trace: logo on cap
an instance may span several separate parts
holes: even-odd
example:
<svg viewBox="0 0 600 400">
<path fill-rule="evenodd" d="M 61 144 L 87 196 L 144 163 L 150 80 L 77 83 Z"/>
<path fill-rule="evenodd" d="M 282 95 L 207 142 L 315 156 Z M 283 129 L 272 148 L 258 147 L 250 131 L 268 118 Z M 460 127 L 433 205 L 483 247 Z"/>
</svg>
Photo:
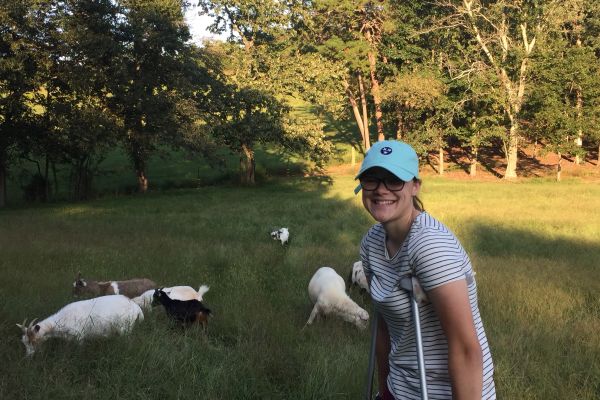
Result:
<svg viewBox="0 0 600 400">
<path fill-rule="evenodd" d="M 392 153 L 392 149 L 389 147 L 384 147 L 379 151 L 384 155 L 388 155 Z"/>
</svg>

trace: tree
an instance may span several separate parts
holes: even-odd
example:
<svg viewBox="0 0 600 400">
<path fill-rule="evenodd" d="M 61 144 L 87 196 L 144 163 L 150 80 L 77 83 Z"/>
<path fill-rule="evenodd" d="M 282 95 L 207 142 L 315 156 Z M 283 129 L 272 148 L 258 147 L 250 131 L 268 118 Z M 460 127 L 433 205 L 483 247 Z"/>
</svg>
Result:
<svg viewBox="0 0 600 400">
<path fill-rule="evenodd" d="M 189 65 L 190 50 L 187 42 L 190 37 L 182 12 L 183 1 L 177 0 L 122 0 L 120 4 L 119 27 L 116 32 L 117 40 L 120 45 L 120 54 L 112 61 L 116 63 L 113 80 L 109 87 L 108 105 L 111 112 L 117 115 L 122 125 L 123 142 L 133 164 L 138 183 L 138 191 L 145 192 L 148 188 L 147 162 L 152 153 L 156 151 L 159 145 L 168 145 L 176 141 L 181 134 L 182 126 L 188 125 L 194 115 L 183 115 L 191 107 L 179 107 L 181 103 L 186 101 L 192 90 L 191 84 L 185 74 Z"/>
<path fill-rule="evenodd" d="M 492 70 L 497 77 L 498 87 L 503 96 L 502 103 L 507 122 L 507 132 L 503 142 L 507 165 L 504 178 L 516 178 L 520 131 L 519 124 L 520 113 L 524 103 L 531 60 L 537 37 L 546 31 L 548 18 L 559 2 L 553 1 L 542 4 L 509 0 L 482 2 L 478 0 L 463 0 L 459 2 L 450 1 L 446 2 L 438 1 L 436 5 L 448 11 L 437 21 L 441 26 L 456 27 L 469 36 L 466 39 L 475 43 L 479 49 L 478 67 Z"/>
<path fill-rule="evenodd" d="M 27 32 L 30 22 L 28 18 L 29 2 L 19 1 L 2 0 L 0 4 L 0 64 L 0 207 L 6 206 L 6 185 L 9 168 L 11 162 L 23 148 L 24 143 L 23 139 L 24 133 L 31 127 L 33 110 L 28 104 L 28 94 L 35 88 L 34 79 L 36 68 L 32 51 L 28 43 Z"/>
<path fill-rule="evenodd" d="M 287 103 L 287 99 L 297 97 L 299 93 L 306 94 L 305 100 L 325 97 L 317 95 L 316 83 L 327 83 L 327 79 L 311 79 L 311 75 L 301 79 L 291 76 L 286 68 L 299 61 L 301 65 L 314 65 L 315 58 L 299 58 L 293 48 L 294 29 L 303 22 L 303 2 L 258 1 L 242 2 L 235 0 L 202 0 L 200 4 L 202 12 L 213 17 L 216 22 L 209 28 L 215 33 L 229 32 L 231 46 L 225 46 L 220 50 L 228 59 L 224 73 L 229 90 L 225 91 L 228 101 L 223 101 L 224 110 L 219 113 L 220 123 L 214 130 L 225 144 L 239 153 L 242 183 L 253 184 L 255 177 L 254 143 L 270 143 L 303 153 L 318 165 L 331 154 L 331 146 L 325 141 L 321 123 L 314 123 L 292 113 L 292 109 Z"/>
</svg>

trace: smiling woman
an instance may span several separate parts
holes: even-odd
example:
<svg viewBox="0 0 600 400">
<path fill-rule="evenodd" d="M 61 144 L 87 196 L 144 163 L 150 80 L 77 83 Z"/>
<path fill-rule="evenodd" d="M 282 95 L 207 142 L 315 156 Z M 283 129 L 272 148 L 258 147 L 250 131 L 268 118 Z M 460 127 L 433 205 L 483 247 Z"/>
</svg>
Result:
<svg viewBox="0 0 600 400">
<path fill-rule="evenodd" d="M 496 399 L 492 360 L 478 307 L 477 292 L 470 260 L 455 236 L 441 223 L 426 213 L 417 197 L 421 186 L 416 153 L 408 144 L 396 141 L 379 141 L 367 153 L 357 177 L 361 183 L 355 191 L 363 190 L 362 199 L 364 207 L 377 222 L 363 238 L 360 251 L 362 264 L 368 281 L 375 310 L 383 317 L 378 319 L 376 342 L 380 399 L 418 398 L 421 393 L 431 392 L 441 399 Z M 413 287 L 417 284 L 423 288 L 431 302 L 424 305 L 413 314 L 411 310 L 411 295 L 400 282 L 407 276 L 412 278 Z"/>
</svg>

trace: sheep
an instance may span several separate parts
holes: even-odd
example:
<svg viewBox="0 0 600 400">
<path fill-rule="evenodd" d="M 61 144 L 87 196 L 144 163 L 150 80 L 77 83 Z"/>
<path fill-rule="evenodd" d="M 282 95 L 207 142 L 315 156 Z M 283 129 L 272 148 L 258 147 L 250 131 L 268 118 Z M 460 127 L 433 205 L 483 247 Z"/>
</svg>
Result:
<svg viewBox="0 0 600 400">
<path fill-rule="evenodd" d="M 312 311 L 306 325 L 311 325 L 315 318 L 321 315 L 335 314 L 339 316 L 346 321 L 355 325 L 360 329 L 367 328 L 369 317 L 368 313 L 354 302 L 345 292 L 345 283 L 343 278 L 337 274 L 335 270 L 329 267 L 321 267 L 316 272 L 311 279 L 308 286 L 309 297 L 314 304 Z"/>
<path fill-rule="evenodd" d="M 79 342 L 89 338 L 98 337 L 107 337 L 113 334 L 128 334 L 136 321 L 143 321 L 144 317 L 141 308 L 127 297 L 122 295 L 109 295 L 86 300 L 77 301 L 66 305 L 54 314 L 40 322 L 35 323 L 36 319 L 32 320 L 28 326 L 25 319 L 22 324 L 16 324 L 22 331 L 22 342 L 25 347 L 27 356 L 32 356 L 42 343 L 50 338 L 56 337 Z"/>
<path fill-rule="evenodd" d="M 101 282 L 81 279 L 81 273 L 79 273 L 76 279 L 73 283 L 73 295 L 77 297 L 100 296 L 106 295 L 121 294 L 131 298 L 138 296 L 150 289 L 154 289 L 158 287 L 158 285 L 150 279 L 144 278 L 133 279 L 121 281 L 109 281 Z"/>
<path fill-rule="evenodd" d="M 195 300 L 202 301 L 205 293 L 209 291 L 209 287 L 205 285 L 199 287 L 198 292 L 189 286 L 176 286 L 161 289 L 172 299 L 185 301 L 186 300 Z M 158 304 L 154 302 L 154 295 L 155 289 L 151 289 L 146 291 L 139 296 L 132 299 L 137 304 L 145 311 L 150 311 L 152 307 L 158 305 Z"/>
<path fill-rule="evenodd" d="M 287 244 L 289 243 L 289 239 L 290 237 L 288 228 L 284 227 L 273 231 L 270 234 L 273 239 L 281 242 L 282 246 Z"/>
<path fill-rule="evenodd" d="M 205 331 L 208 323 L 208 318 L 212 313 L 210 309 L 206 308 L 202 302 L 195 299 L 191 300 L 176 300 L 172 299 L 161 289 L 156 289 L 153 296 L 156 303 L 162 304 L 169 317 L 186 325 L 186 324 L 199 323 Z"/>
<path fill-rule="evenodd" d="M 363 293 L 365 292 L 370 293 L 370 290 L 367 279 L 364 272 L 362 261 L 358 261 L 353 264 L 353 267 L 350 273 L 347 281 L 349 286 L 349 290 L 355 286 L 360 286 L 360 292 Z"/>
</svg>

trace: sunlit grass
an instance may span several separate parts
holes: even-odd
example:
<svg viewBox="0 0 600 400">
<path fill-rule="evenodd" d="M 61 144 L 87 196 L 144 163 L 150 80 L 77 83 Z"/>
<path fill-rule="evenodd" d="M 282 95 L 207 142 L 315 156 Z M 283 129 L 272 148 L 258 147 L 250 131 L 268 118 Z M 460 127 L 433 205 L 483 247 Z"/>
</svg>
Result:
<svg viewBox="0 0 600 400">
<path fill-rule="evenodd" d="M 305 287 L 317 266 L 330 265 L 344 276 L 357 256 L 359 240 L 372 222 L 364 212 L 351 175 L 335 175 L 333 185 L 314 179 L 292 179 L 266 182 L 255 188 L 220 187 L 214 186 L 72 204 L 63 203 L 0 211 L 0 350 L 4 360 L 0 365 L 0 399 L 140 398 L 317 399 L 358 399 L 364 392 L 369 336 L 342 321 L 329 319 L 302 330 L 311 308 Z M 600 186 L 574 182 L 460 182 L 434 177 L 425 179 L 422 194 L 426 209 L 455 232 L 469 253 L 477 273 L 480 307 L 494 358 L 499 399 L 597 399 L 600 392 L 600 290 L 599 272 L 600 246 Z M 48 316 L 70 300 L 70 285 L 78 270 L 90 278 L 117 279 L 146 276 L 164 285 L 187 284 L 212 286 L 205 299 L 215 313 L 206 336 L 199 330 L 182 331 L 171 326 L 160 310 L 150 315 L 128 337 L 88 342 L 81 346 L 53 340 L 31 360 L 26 360 L 15 323 L 27 318 Z M 268 237 L 271 227 L 289 226 L 293 241 L 285 248 Z M 354 299 L 369 310 L 365 300 L 353 292 Z"/>
</svg>

